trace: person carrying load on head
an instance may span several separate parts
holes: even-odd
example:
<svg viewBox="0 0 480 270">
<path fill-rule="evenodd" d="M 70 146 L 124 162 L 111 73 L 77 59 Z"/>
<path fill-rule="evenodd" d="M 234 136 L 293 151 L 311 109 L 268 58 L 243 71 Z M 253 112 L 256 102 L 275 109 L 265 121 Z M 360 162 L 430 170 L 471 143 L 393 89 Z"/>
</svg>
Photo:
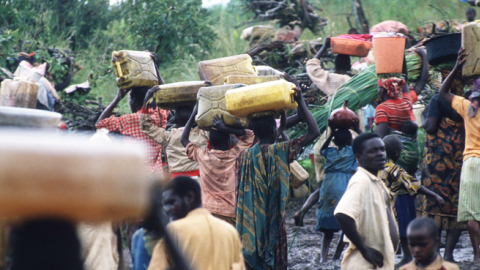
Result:
<svg viewBox="0 0 480 270">
<path fill-rule="evenodd" d="M 140 118 L 140 114 L 149 114 L 151 117 L 154 125 L 165 128 L 169 112 L 158 108 L 155 109 L 151 107 L 147 108 L 142 108 L 144 98 L 149 88 L 142 87 L 129 90 L 118 89 L 117 95 L 110 105 L 102 112 L 96 124 L 96 129 L 105 128 L 111 132 L 118 132 L 125 136 L 126 139 L 142 143 L 146 148 L 148 152 L 148 159 L 147 164 L 149 172 L 161 172 L 163 165 L 161 155 L 161 146 L 146 135 L 141 131 Z M 112 115 L 114 109 L 117 105 L 126 95 L 130 90 L 129 102 L 132 113 L 123 115 L 119 117 Z"/>
<path fill-rule="evenodd" d="M 480 262 L 480 252 L 479 248 L 480 242 L 480 236 L 479 232 L 480 222 L 480 203 L 478 194 L 480 190 L 480 143 L 478 135 L 480 128 L 480 114 L 478 114 L 478 109 L 480 102 L 480 85 L 478 77 L 475 81 L 472 93 L 467 99 L 459 95 L 455 95 L 449 92 L 455 78 L 455 73 L 459 71 L 466 61 L 468 56 L 464 48 L 460 48 L 459 54 L 456 65 L 449 76 L 446 79 L 440 88 L 439 95 L 450 104 L 455 111 L 463 117 L 465 128 L 465 149 L 463 153 L 463 162 L 461 174 L 457 220 L 459 222 L 467 222 L 468 228 L 473 249 L 475 262 Z"/>
<path fill-rule="evenodd" d="M 245 150 L 238 155 L 236 168 L 237 196 L 237 205 L 236 212 L 237 230 L 241 237 L 247 269 L 287 269 L 287 241 L 286 237 L 285 208 L 289 190 L 289 178 L 290 172 L 289 165 L 303 151 L 303 147 L 313 142 L 319 135 L 318 127 L 306 105 L 301 92 L 297 89 L 295 95 L 295 100 L 298 104 L 298 112 L 291 121 L 303 120 L 307 122 L 308 131 L 306 135 L 284 142 L 276 143 L 277 135 L 277 124 L 273 115 L 266 115 L 252 119 L 253 131 L 259 142 L 252 147 Z"/>
<path fill-rule="evenodd" d="M 193 161 L 198 162 L 200 170 L 200 178 L 202 190 L 202 205 L 216 217 L 226 221 L 233 226 L 236 226 L 235 207 L 235 166 L 238 153 L 252 146 L 255 138 L 253 132 L 250 130 L 228 126 L 224 123 L 223 116 L 215 115 L 212 120 L 213 127 L 209 134 L 210 144 L 212 149 L 203 149 L 194 141 L 190 141 L 190 133 L 197 114 L 197 105 L 194 110 L 182 133 L 180 140 L 184 147 L 187 157 Z M 238 142 L 232 149 L 231 134 L 238 136 Z"/>
<path fill-rule="evenodd" d="M 195 179 L 199 177 L 200 173 L 198 163 L 189 159 L 181 142 L 181 135 L 187 122 L 192 114 L 193 107 L 187 106 L 181 106 L 176 109 L 174 118 L 175 126 L 169 130 L 155 125 L 150 114 L 141 112 L 140 117 L 141 130 L 151 139 L 162 146 L 166 158 L 169 174 L 173 177 L 180 175 L 187 175 Z M 208 140 L 208 132 L 202 130 L 196 127 L 190 131 L 189 139 L 197 144 L 199 147 L 206 148 Z M 143 108 L 147 108 L 147 103 L 153 95 L 160 88 L 154 87 L 149 90 L 145 98 Z"/>
</svg>

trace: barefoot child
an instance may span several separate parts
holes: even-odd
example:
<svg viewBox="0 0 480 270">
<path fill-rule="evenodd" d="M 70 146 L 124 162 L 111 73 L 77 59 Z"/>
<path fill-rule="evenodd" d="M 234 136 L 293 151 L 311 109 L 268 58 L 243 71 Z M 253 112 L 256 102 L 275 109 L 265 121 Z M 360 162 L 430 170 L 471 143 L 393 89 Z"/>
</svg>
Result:
<svg viewBox="0 0 480 270">
<path fill-rule="evenodd" d="M 316 214 L 317 220 L 316 231 L 320 231 L 324 233 L 322 244 L 322 249 L 321 262 L 325 262 L 327 259 L 329 246 L 332 240 L 334 232 L 341 230 L 334 216 L 334 210 L 344 193 L 351 177 L 357 171 L 357 163 L 356 158 L 351 147 L 352 140 L 352 136 L 349 130 L 345 129 L 339 129 L 333 131 L 323 145 L 321 149 L 322 156 L 326 158 L 325 171 L 325 177 L 320 186 L 319 193 L 318 208 Z M 337 147 L 328 147 L 332 139 Z"/>
<path fill-rule="evenodd" d="M 415 259 L 406 265 L 402 266 L 399 270 L 416 270 L 431 269 L 454 270 L 459 270 L 459 268 L 456 264 L 442 260 L 442 259 L 438 252 L 438 247 L 440 243 L 437 223 L 433 219 L 427 218 L 418 218 L 413 220 L 408 227 L 407 234 L 410 251 Z"/>
<path fill-rule="evenodd" d="M 394 211 L 399 228 L 400 240 L 404 256 L 403 260 L 399 263 L 402 265 L 412 260 L 412 257 L 408 249 L 406 230 L 408 225 L 416 216 L 415 202 L 407 197 L 416 195 L 418 193 L 433 197 L 439 205 L 443 205 L 444 201 L 440 196 L 422 186 L 420 181 L 410 175 L 401 167 L 394 163 L 400 158 L 403 146 L 402 143 L 398 137 L 394 135 L 388 135 L 383 138 L 386 149 L 388 159 L 384 169 L 379 172 L 378 176 L 386 185 L 390 192 L 391 199 L 392 203 L 395 207 Z M 406 195 L 408 196 L 397 196 L 400 194 Z"/>
<path fill-rule="evenodd" d="M 202 194 L 202 205 L 216 217 L 226 221 L 234 226 L 236 225 L 235 216 L 235 170 L 237 155 L 243 150 L 252 146 L 254 139 L 254 135 L 252 131 L 226 126 L 222 118 L 215 116 L 212 120 L 214 127 L 209 133 L 210 143 L 213 150 L 204 149 L 200 148 L 196 143 L 189 140 L 189 135 L 197 113 L 197 105 L 185 127 L 181 136 L 181 142 L 186 148 L 186 152 L 189 159 L 198 162 L 200 170 L 200 179 Z M 230 133 L 239 137 L 239 142 L 231 149 Z"/>
</svg>

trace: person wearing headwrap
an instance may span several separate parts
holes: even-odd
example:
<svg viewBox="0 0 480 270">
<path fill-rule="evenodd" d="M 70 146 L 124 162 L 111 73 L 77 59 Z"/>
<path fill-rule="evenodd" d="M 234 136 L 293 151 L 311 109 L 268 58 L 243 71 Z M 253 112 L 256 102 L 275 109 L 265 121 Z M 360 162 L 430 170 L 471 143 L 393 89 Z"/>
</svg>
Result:
<svg viewBox="0 0 480 270">
<path fill-rule="evenodd" d="M 460 114 L 464 118 L 465 134 L 465 149 L 463 153 L 463 162 L 460 183 L 457 222 L 468 222 L 467 224 L 472 244 L 475 262 L 480 262 L 480 251 L 479 247 L 480 241 L 480 236 L 479 232 L 480 224 L 480 197 L 477 195 L 480 194 L 480 138 L 479 134 L 480 128 L 480 116 L 477 112 L 480 99 L 479 86 L 478 78 L 474 83 L 474 87 L 473 92 L 468 99 L 461 96 L 450 93 L 449 90 L 453 82 L 455 73 L 461 69 L 466 60 L 467 54 L 464 48 L 460 48 L 459 54 L 456 65 L 441 87 L 439 91 L 440 96 L 453 106 L 451 107 Z"/>
<path fill-rule="evenodd" d="M 417 94 L 423 89 L 428 78 L 428 62 L 426 52 L 420 48 L 417 52 L 422 58 L 423 65 L 419 83 L 414 88 L 414 90 L 410 90 L 408 86 L 408 77 L 406 63 L 404 59 L 403 72 L 405 79 L 394 77 L 386 79 L 379 79 L 378 83 L 379 85 L 378 91 L 379 97 L 382 103 L 378 105 L 375 111 L 375 122 L 378 135 L 382 138 L 388 135 L 394 135 L 399 138 L 403 145 L 400 158 L 395 163 L 404 169 L 410 175 L 415 175 L 418 166 L 419 156 L 418 142 L 416 134 L 406 134 L 401 128 L 403 122 L 410 121 L 415 121 L 415 117 L 413 113 L 413 103 L 412 99 L 417 99 Z M 409 262 L 412 258 L 407 245 L 406 236 L 407 224 L 416 217 L 415 197 L 411 196 L 408 192 L 401 191 L 398 195 L 395 205 L 397 213 L 399 229 L 399 234 L 401 238 L 402 248 L 404 257 L 399 265 L 402 265 Z"/>
<path fill-rule="evenodd" d="M 429 71 L 427 55 L 424 49 L 421 48 L 416 51 L 422 57 L 422 68 L 419 81 L 412 90 L 409 89 L 408 84 L 408 76 L 407 72 L 406 61 L 404 60 L 403 74 L 405 75 L 405 79 L 394 77 L 387 79 L 379 79 L 378 83 L 379 85 L 378 90 L 379 98 L 382 103 L 378 105 L 375 111 L 375 122 L 378 134 L 382 138 L 390 134 L 390 130 L 400 131 L 400 127 L 403 121 L 411 120 L 415 121 L 415 117 L 413 113 L 413 103 L 417 100 L 417 96 L 424 87 L 429 78 Z"/>
</svg>

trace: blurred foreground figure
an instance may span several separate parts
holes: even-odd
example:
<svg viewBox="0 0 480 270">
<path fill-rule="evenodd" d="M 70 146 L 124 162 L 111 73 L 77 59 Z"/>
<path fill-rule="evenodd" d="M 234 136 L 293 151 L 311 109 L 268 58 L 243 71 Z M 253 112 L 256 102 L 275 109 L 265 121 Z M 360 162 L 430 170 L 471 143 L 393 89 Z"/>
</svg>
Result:
<svg viewBox="0 0 480 270">
<path fill-rule="evenodd" d="M 163 200 L 166 212 L 173 221 L 166 227 L 174 242 L 182 253 L 185 254 L 193 269 L 214 270 L 245 269 L 243 257 L 241 253 L 242 246 L 238 234 L 235 229 L 228 223 L 212 216 L 206 209 L 202 208 L 200 186 L 198 182 L 187 176 L 178 176 L 171 181 L 167 186 L 163 194 Z M 148 270 L 156 270 L 171 269 L 175 267 L 166 242 L 163 238 L 156 246 L 153 252 L 151 261 Z"/>
</svg>

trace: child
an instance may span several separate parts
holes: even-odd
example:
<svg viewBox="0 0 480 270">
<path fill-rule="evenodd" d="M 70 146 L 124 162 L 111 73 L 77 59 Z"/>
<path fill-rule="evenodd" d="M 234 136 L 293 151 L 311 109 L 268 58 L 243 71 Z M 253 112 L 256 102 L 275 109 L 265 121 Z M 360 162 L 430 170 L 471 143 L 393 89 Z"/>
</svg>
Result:
<svg viewBox="0 0 480 270">
<path fill-rule="evenodd" d="M 200 175 L 198 163 L 188 158 L 185 149 L 180 140 L 180 138 L 186 124 L 192 113 L 192 107 L 183 106 L 185 107 L 179 107 L 175 112 L 175 126 L 169 131 L 166 130 L 153 124 L 151 119 L 150 114 L 141 114 L 140 117 L 141 130 L 144 133 L 154 141 L 162 146 L 167 161 L 169 172 L 173 178 L 179 175 L 187 175 L 194 178 Z M 189 135 L 189 139 L 194 142 L 200 147 L 206 147 L 208 140 L 208 133 L 197 128 L 193 128 Z"/>
<path fill-rule="evenodd" d="M 334 216 L 334 210 L 344 193 L 347 187 L 350 178 L 357 171 L 357 161 L 355 156 L 351 147 L 352 141 L 352 136 L 349 130 L 345 129 L 339 129 L 333 131 L 323 145 L 321 149 L 322 156 L 326 158 L 325 171 L 325 177 L 320 186 L 319 193 L 318 208 L 316 213 L 317 219 L 316 231 L 320 231 L 324 233 L 322 245 L 321 263 L 327 260 L 329 246 L 332 240 L 334 232 L 341 230 Z M 337 147 L 328 147 L 332 139 Z"/>
<path fill-rule="evenodd" d="M 415 259 L 409 263 L 400 268 L 400 270 L 414 270 L 431 269 L 454 270 L 459 270 L 459 268 L 456 264 L 442 260 L 442 259 L 438 252 L 438 247 L 440 242 L 437 224 L 433 219 L 427 218 L 417 218 L 410 223 L 408 227 L 407 233 L 409 248 Z"/>
<path fill-rule="evenodd" d="M 400 127 L 400 131 L 405 134 L 417 136 L 418 126 L 418 125 L 415 121 L 411 120 L 406 120 L 408 121 L 403 121 Z"/>
<path fill-rule="evenodd" d="M 394 135 L 388 135 L 383 138 L 385 144 L 387 155 L 387 162 L 385 165 L 385 169 L 379 172 L 378 176 L 386 185 L 390 191 L 391 200 L 394 206 L 397 221 L 399 229 L 400 239 L 404 257 L 398 265 L 402 265 L 408 262 L 412 259 L 411 255 L 409 251 L 406 236 L 406 232 L 407 226 L 411 220 L 415 219 L 416 215 L 416 211 L 414 197 L 411 197 L 418 193 L 433 197 L 439 205 L 443 205 L 444 201 L 440 196 L 422 186 L 420 181 L 410 175 L 401 167 L 395 164 L 395 163 L 400 157 L 403 146 L 399 138 Z"/>
<path fill-rule="evenodd" d="M 239 152 L 252 146 L 254 139 L 253 131 L 230 127 L 225 125 L 222 118 L 215 116 L 212 120 L 214 127 L 210 132 L 209 137 L 212 150 L 202 149 L 196 143 L 189 140 L 190 131 L 195 119 L 197 112 L 197 105 L 195 108 L 181 135 L 181 142 L 186 148 L 186 153 L 189 159 L 198 162 L 200 170 L 200 174 L 202 195 L 202 205 L 215 216 L 226 221 L 234 226 L 236 225 L 235 216 L 235 169 L 236 159 Z M 239 142 L 231 149 L 231 144 L 230 133 L 239 137 Z"/>
</svg>

